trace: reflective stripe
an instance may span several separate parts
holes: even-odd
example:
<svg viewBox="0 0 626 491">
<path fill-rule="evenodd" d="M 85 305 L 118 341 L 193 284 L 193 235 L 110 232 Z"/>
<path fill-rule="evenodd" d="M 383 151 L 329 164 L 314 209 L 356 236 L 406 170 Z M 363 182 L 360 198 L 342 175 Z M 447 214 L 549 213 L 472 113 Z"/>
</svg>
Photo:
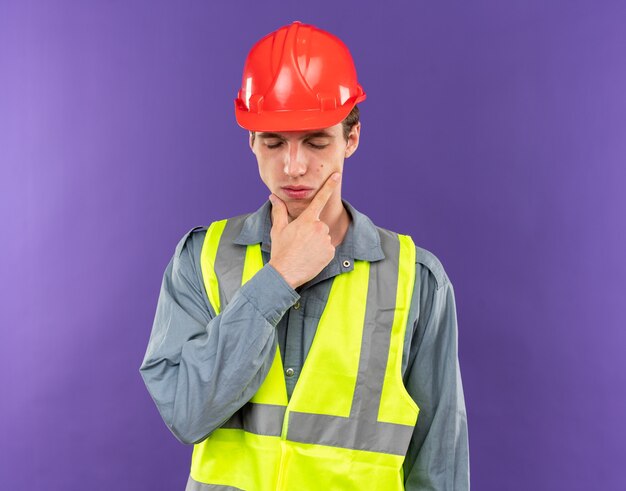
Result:
<svg viewBox="0 0 626 491">
<path fill-rule="evenodd" d="M 185 491 L 243 491 L 245 490 L 231 486 L 211 484 L 207 484 L 196 481 L 190 476 L 189 476 Z"/>
<path fill-rule="evenodd" d="M 290 411 L 289 416 L 288 439 L 293 441 L 369 451 L 405 456 L 413 431 L 414 427 L 392 423 L 364 421 L 358 418 L 348 418 Z"/>
<path fill-rule="evenodd" d="M 387 259 L 385 263 L 379 261 L 371 264 L 370 271 L 366 309 L 358 375 L 350 417 L 354 418 L 360 415 L 366 421 L 375 423 L 378 419 L 378 413 L 386 369 L 395 308 L 399 260 L 399 241 L 386 234 L 380 233 L 381 245 Z"/>
<path fill-rule="evenodd" d="M 217 250 L 220 239 L 227 221 L 228 220 L 220 220 L 212 223 L 208 228 L 203 245 L 203 250 L 201 256 L 201 268 L 206 292 L 210 303 L 213 308 L 216 315 L 220 313 L 220 305 L 219 285 L 215 270 L 215 263 Z"/>
<path fill-rule="evenodd" d="M 270 436 L 280 436 L 283 422 L 286 410 L 285 406 L 272 405 L 268 404 L 259 404 L 248 402 L 227 421 L 221 428 L 230 429 L 240 429 L 254 434 Z"/>
<path fill-rule="evenodd" d="M 388 261 L 371 263 L 368 282 L 367 301 L 359 363 L 359 369 L 349 418 L 336 416 L 289 411 L 288 439 L 295 441 L 402 455 L 406 454 L 414 427 L 405 425 L 378 421 L 378 414 L 388 358 L 395 308 L 399 266 L 399 254 L 400 246 L 398 237 L 380 230 L 381 245 Z"/>
<path fill-rule="evenodd" d="M 233 244 L 234 239 L 238 236 L 248 215 L 243 215 L 228 219 L 220 240 L 215 260 L 215 272 L 219 280 L 219 291 L 221 306 L 227 305 L 242 284 L 242 279 L 244 264 L 244 260 L 247 247 Z"/>
</svg>

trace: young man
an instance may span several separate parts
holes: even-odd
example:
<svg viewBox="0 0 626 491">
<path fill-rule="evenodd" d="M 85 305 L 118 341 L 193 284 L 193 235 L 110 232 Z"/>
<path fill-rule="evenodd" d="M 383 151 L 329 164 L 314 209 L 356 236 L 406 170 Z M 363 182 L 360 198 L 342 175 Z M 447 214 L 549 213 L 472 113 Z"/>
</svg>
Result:
<svg viewBox="0 0 626 491">
<path fill-rule="evenodd" d="M 244 69 L 242 87 L 235 102 L 237 122 L 249 131 L 249 144 L 257 160 L 261 177 L 272 195 L 257 211 L 192 229 L 180 241 L 165 272 L 150 341 L 140 372 L 164 420 L 179 441 L 195 444 L 187 490 L 469 490 L 469 464 L 466 413 L 457 354 L 457 331 L 454 291 L 441 263 L 432 253 L 415 245 L 410 237 L 377 227 L 340 196 L 343 162 L 357 150 L 361 128 L 357 104 L 365 99 L 348 49 L 337 37 L 313 26 L 295 22 L 264 37 L 251 50 Z"/>
</svg>

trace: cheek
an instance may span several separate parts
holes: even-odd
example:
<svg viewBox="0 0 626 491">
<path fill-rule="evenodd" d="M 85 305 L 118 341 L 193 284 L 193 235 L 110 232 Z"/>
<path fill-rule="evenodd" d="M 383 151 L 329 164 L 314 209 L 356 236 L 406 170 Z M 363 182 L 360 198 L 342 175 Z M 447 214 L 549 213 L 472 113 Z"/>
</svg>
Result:
<svg viewBox="0 0 626 491">
<path fill-rule="evenodd" d="M 269 186 L 271 179 L 271 173 L 268 167 L 265 163 L 259 163 L 258 170 L 259 168 L 259 174 L 261 178 L 261 179 L 265 184 Z"/>
<path fill-rule="evenodd" d="M 334 172 L 341 170 L 341 162 L 337 159 L 331 158 L 327 158 L 320 161 L 315 165 L 314 170 L 315 174 L 319 176 L 328 176 Z"/>
</svg>

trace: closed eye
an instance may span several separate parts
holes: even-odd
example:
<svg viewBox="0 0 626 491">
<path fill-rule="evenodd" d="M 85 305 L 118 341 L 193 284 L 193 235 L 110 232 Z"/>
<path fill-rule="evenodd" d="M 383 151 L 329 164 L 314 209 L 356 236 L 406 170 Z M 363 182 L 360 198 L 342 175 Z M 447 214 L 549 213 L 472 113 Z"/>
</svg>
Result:
<svg viewBox="0 0 626 491">
<path fill-rule="evenodd" d="M 322 149 L 329 145 L 317 145 L 311 142 L 308 142 L 309 145 L 314 148 L 318 149 Z"/>
<path fill-rule="evenodd" d="M 311 142 L 307 142 L 312 148 L 319 149 L 323 149 L 327 147 L 329 145 L 318 145 Z M 273 149 L 277 148 L 283 144 L 283 142 L 278 142 L 274 144 L 266 144 L 267 148 L 272 149 Z"/>
</svg>

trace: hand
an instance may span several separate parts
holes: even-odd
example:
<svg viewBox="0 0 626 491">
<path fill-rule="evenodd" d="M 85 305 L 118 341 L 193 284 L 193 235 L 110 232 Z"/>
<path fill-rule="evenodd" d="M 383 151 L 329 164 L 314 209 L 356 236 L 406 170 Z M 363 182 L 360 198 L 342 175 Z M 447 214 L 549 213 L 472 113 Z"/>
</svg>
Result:
<svg viewBox="0 0 626 491">
<path fill-rule="evenodd" d="M 273 194 L 269 197 L 272 203 L 271 256 L 269 263 L 278 271 L 289 284 L 294 289 L 315 277 L 333 259 L 335 252 L 335 248 L 332 244 L 328 225 L 319 219 L 320 214 L 341 179 L 341 173 L 335 172 L 329 177 L 308 206 L 296 219 L 289 223 L 287 208 L 284 202 Z"/>
</svg>

